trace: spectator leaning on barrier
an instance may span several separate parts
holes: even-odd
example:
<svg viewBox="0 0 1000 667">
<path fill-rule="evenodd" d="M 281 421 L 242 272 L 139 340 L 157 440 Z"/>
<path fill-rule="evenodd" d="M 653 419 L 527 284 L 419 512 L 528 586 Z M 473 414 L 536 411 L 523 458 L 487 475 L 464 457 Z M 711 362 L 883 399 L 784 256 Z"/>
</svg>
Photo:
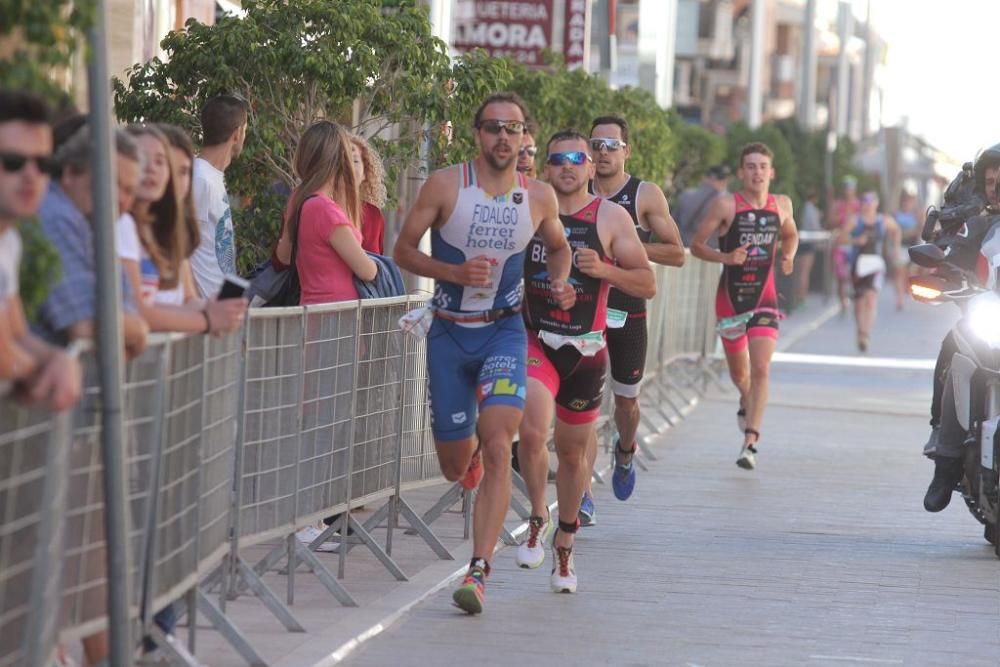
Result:
<svg viewBox="0 0 1000 667">
<path fill-rule="evenodd" d="M 118 249 L 125 273 L 134 292 L 142 295 L 138 302 L 138 310 L 152 330 L 195 333 L 220 333 L 235 330 L 239 325 L 246 307 L 245 299 L 210 300 L 204 304 L 197 302 L 185 303 L 182 270 L 191 237 L 186 222 L 174 175 L 169 142 L 161 131 L 153 126 L 132 126 L 127 130 L 137 141 L 142 152 L 144 167 L 130 215 L 123 215 L 118 222 Z"/>
<path fill-rule="evenodd" d="M 377 274 L 377 266 L 363 248 L 360 228 L 361 202 L 352 161 L 350 134 L 342 126 L 327 120 L 320 120 L 303 133 L 296 151 L 293 165 L 301 183 L 292 193 L 285 212 L 285 222 L 276 253 L 281 263 L 290 263 L 295 244 L 296 268 L 301 286 L 301 305 L 316 304 L 358 299 L 358 293 L 353 281 L 354 275 L 366 281 L 374 280 Z"/>
<path fill-rule="evenodd" d="M 163 123 L 155 125 L 164 134 L 170 145 L 170 153 L 174 178 L 184 220 L 185 235 L 188 239 L 187 248 L 187 256 L 182 265 L 181 278 L 184 288 L 185 302 L 198 300 L 200 296 L 191 267 L 190 257 L 200 245 L 200 229 L 195 211 L 191 187 L 193 163 L 195 155 L 193 143 L 189 135 L 178 126 Z"/>
<path fill-rule="evenodd" d="M 202 297 L 211 297 L 217 295 L 226 275 L 236 274 L 236 255 L 231 206 L 224 179 L 224 172 L 242 151 L 247 130 L 249 105 L 242 98 L 231 95 L 221 95 L 208 99 L 201 111 L 203 142 L 201 153 L 194 161 L 192 191 L 196 213 L 200 229 L 201 241 L 191 258 L 192 270 Z"/>
<path fill-rule="evenodd" d="M 51 155 L 53 141 L 48 108 L 39 98 L 21 92 L 0 90 L 0 398 L 8 392 L 12 383 L 18 383 L 23 398 L 33 403 L 43 403 L 51 409 L 59 411 L 69 408 L 78 400 L 81 390 L 81 375 L 79 365 L 71 354 L 46 343 L 29 332 L 19 294 L 19 279 L 21 244 L 16 225 L 19 220 L 35 215 L 43 197 L 53 166 Z"/>
<path fill-rule="evenodd" d="M 37 331 L 48 340 L 63 343 L 82 338 L 92 338 L 95 332 L 96 300 L 96 263 L 93 244 L 92 222 L 88 219 L 93 213 L 91 186 L 92 147 L 88 127 L 83 127 L 58 149 L 56 158 L 61 174 L 58 183 L 51 184 L 39 211 L 43 231 L 59 252 L 63 270 L 62 280 L 53 287 L 39 311 Z M 128 211 L 135 195 L 140 170 L 139 153 L 135 142 L 122 130 L 115 130 L 117 160 L 117 193 L 119 210 Z M 136 313 L 129 283 L 123 283 L 123 335 L 126 352 L 132 357 L 144 350 L 148 326 Z"/>
<path fill-rule="evenodd" d="M 352 134 L 352 161 L 361 200 L 361 222 L 362 246 L 366 251 L 378 254 L 384 254 L 384 240 L 385 220 L 382 212 L 387 200 L 384 169 L 380 156 L 363 137 Z"/>
<path fill-rule="evenodd" d="M 685 247 L 689 247 L 701 221 L 711 204 L 717 196 L 727 191 L 727 183 L 731 173 L 729 167 L 724 165 L 717 165 L 709 168 L 701 185 L 697 188 L 689 188 L 681 194 L 673 211 L 673 216 L 678 226 Z"/>
</svg>

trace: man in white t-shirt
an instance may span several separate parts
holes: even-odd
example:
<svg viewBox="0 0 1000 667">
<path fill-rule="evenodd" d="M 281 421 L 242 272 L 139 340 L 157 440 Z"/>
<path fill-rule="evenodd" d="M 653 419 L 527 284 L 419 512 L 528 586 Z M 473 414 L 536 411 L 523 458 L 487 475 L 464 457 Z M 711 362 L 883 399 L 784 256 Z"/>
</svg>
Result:
<svg viewBox="0 0 1000 667">
<path fill-rule="evenodd" d="M 207 100 L 201 112 L 203 143 L 201 154 L 194 160 L 192 176 L 192 192 L 202 240 L 190 260 L 196 282 L 203 297 L 210 298 L 217 294 L 227 274 L 236 274 L 236 255 L 231 208 L 223 174 L 234 159 L 242 152 L 248 123 L 248 103 L 241 98 L 230 95 L 220 95 Z"/>
<path fill-rule="evenodd" d="M 15 224 L 20 220 L 35 215 L 45 194 L 53 164 L 51 155 L 53 144 L 48 107 L 38 98 L 25 93 L 0 89 L 0 396 L 8 392 L 12 383 L 16 383 L 23 397 L 30 402 L 44 404 L 52 410 L 63 411 L 75 404 L 81 394 L 81 370 L 74 356 L 43 341 L 29 332 L 19 294 L 19 269 L 22 243 Z"/>
</svg>

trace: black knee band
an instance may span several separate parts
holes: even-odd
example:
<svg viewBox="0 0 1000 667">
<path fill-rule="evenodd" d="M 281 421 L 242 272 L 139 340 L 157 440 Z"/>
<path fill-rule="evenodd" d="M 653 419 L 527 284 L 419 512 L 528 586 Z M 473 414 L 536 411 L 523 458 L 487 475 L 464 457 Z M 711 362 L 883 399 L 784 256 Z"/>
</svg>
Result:
<svg viewBox="0 0 1000 667">
<path fill-rule="evenodd" d="M 558 526 L 559 530 L 569 534 L 574 534 L 577 532 L 579 525 L 579 519 L 577 519 L 571 523 L 567 523 L 560 520 L 558 522 Z"/>
</svg>

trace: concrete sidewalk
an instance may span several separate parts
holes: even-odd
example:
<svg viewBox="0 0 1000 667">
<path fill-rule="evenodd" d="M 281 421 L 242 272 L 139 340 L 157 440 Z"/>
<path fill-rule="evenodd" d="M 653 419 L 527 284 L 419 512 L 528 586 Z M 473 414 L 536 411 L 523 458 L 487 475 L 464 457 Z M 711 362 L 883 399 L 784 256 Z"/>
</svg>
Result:
<svg viewBox="0 0 1000 667">
<path fill-rule="evenodd" d="M 660 457 L 640 479 L 634 496 L 626 503 L 615 501 L 606 487 L 597 487 L 598 525 L 581 531 L 575 556 L 580 585 L 577 595 L 555 595 L 548 589 L 549 561 L 537 571 L 515 569 L 512 548 L 497 554 L 482 617 L 468 617 L 451 607 L 451 586 L 442 589 L 346 657 L 346 665 L 437 665 L 450 663 L 549 665 L 815 665 L 866 664 L 995 666 L 1000 664 L 1000 564 L 959 497 L 940 515 L 925 514 L 920 503 L 932 469 L 920 455 L 930 391 L 930 370 L 889 369 L 872 356 L 867 367 L 779 363 L 774 366 L 771 403 L 762 432 L 758 470 L 749 474 L 734 465 L 741 439 L 735 425 L 736 395 L 714 395 L 656 444 Z M 886 312 L 886 299 L 874 346 L 904 357 L 932 358 L 953 314 L 912 305 L 902 313 Z M 853 355 L 853 327 L 848 316 L 805 336 L 791 351 Z"/>
</svg>

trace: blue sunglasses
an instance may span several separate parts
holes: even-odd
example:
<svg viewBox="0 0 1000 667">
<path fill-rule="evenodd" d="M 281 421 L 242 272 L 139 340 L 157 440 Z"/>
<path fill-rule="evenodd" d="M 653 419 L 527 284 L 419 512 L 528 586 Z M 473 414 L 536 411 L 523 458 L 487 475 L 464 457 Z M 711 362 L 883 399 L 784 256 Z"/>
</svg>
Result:
<svg viewBox="0 0 1000 667">
<path fill-rule="evenodd" d="M 550 154 L 546 159 L 547 164 L 554 166 L 562 166 L 567 163 L 578 166 L 582 165 L 590 160 L 590 156 L 584 151 L 573 151 L 571 152 L 558 152 Z"/>
</svg>

